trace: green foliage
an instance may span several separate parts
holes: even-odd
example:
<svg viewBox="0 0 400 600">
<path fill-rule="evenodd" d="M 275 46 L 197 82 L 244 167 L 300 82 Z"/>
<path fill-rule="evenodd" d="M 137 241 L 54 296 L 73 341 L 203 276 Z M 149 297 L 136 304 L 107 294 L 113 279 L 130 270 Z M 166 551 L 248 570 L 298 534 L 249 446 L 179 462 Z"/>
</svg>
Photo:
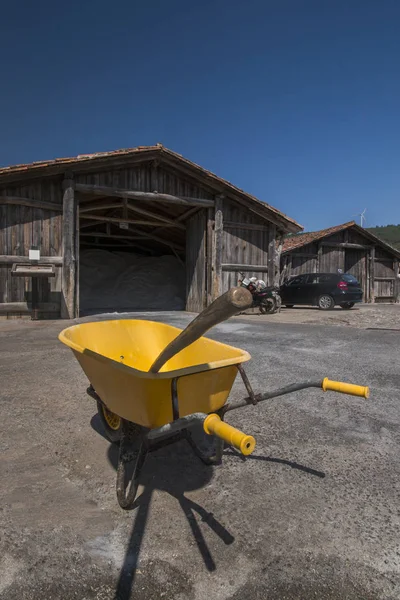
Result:
<svg viewBox="0 0 400 600">
<path fill-rule="evenodd" d="M 373 234 L 387 243 L 400 250 L 400 224 L 397 225 L 391 224 L 390 225 L 373 227 L 374 228 L 367 228 L 367 230 Z"/>
</svg>

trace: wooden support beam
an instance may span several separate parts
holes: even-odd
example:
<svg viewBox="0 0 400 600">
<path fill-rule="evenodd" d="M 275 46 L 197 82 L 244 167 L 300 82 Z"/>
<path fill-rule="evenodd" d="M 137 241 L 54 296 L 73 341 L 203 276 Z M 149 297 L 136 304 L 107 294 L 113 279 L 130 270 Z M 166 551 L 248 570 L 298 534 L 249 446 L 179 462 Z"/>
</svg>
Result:
<svg viewBox="0 0 400 600">
<path fill-rule="evenodd" d="M 276 227 L 273 223 L 270 226 L 270 232 L 269 234 L 270 238 L 268 246 L 268 285 L 273 285 L 275 278 L 275 269 L 274 271 L 276 248 Z"/>
<path fill-rule="evenodd" d="M 0 265 L 11 265 L 15 263 L 29 263 L 30 261 L 28 256 L 12 255 L 0 255 Z M 56 256 L 46 257 L 48 256 L 42 256 L 39 262 L 41 264 L 50 263 L 56 266 L 62 266 L 63 262 L 63 258 Z"/>
<path fill-rule="evenodd" d="M 99 221 L 95 220 L 97 221 L 92 221 L 88 223 L 86 223 L 80 224 L 80 230 L 85 229 L 83 228 L 93 227 L 93 226 L 101 224 L 102 226 L 103 222 L 101 221 Z"/>
<path fill-rule="evenodd" d="M 224 221 L 224 228 L 227 229 L 232 229 L 232 228 L 245 230 L 264 231 L 269 231 L 269 227 L 257 224 L 247 223 L 232 222 L 228 221 Z"/>
<path fill-rule="evenodd" d="M 380 257 L 376 257 L 374 258 L 375 262 L 388 262 L 392 263 L 396 260 L 393 258 L 386 258 Z"/>
<path fill-rule="evenodd" d="M 169 194 L 150 192 L 146 192 L 102 186 L 76 183 L 76 191 L 87 194 L 124 198 L 132 200 L 152 201 L 190 206 L 200 206 L 204 207 L 213 206 L 214 202 L 212 200 L 187 197 L 180 197 Z"/>
<path fill-rule="evenodd" d="M 215 205 L 215 218 L 214 233 L 213 256 L 213 271 L 212 292 L 213 300 L 219 297 L 222 293 L 222 249 L 223 227 L 223 195 L 216 196 Z"/>
<path fill-rule="evenodd" d="M 109 217 L 105 216 L 95 215 L 82 214 L 81 217 L 82 220 L 93 220 L 98 222 L 113 223 L 117 224 L 121 222 L 125 222 L 131 224 L 146 226 L 155 226 L 157 227 L 157 223 L 153 221 L 137 220 L 128 218 L 128 220 L 122 217 Z M 166 223 L 161 223 L 158 226 L 169 227 L 174 225 L 164 224 Z"/>
<path fill-rule="evenodd" d="M 375 300 L 375 247 L 371 247 L 369 253 L 369 268 L 370 278 L 369 301 L 373 303 Z"/>
<path fill-rule="evenodd" d="M 399 302 L 400 292 L 400 288 L 399 267 L 399 261 L 397 258 L 394 262 L 394 273 L 395 277 L 394 286 L 394 300 L 397 304 Z"/>
<path fill-rule="evenodd" d="M 213 260 L 213 240 L 215 212 L 213 208 L 208 208 L 207 211 L 206 238 L 206 254 L 205 258 L 206 270 L 206 306 L 210 305 L 213 300 L 212 294 L 213 276 L 212 268 Z M 223 265 L 221 265 L 221 269 L 223 269 Z"/>
<path fill-rule="evenodd" d="M 268 265 L 262 265 L 242 264 L 238 264 L 224 263 L 220 266 L 222 266 L 222 271 L 246 272 L 259 272 L 268 273 Z"/>
<path fill-rule="evenodd" d="M 128 210 L 153 218 L 163 223 L 169 224 L 182 230 L 185 230 L 185 226 L 178 222 L 179 221 L 179 217 L 175 220 L 144 209 L 135 206 L 128 202 L 127 205 Z M 198 210 L 197 206 L 195 210 Z"/>
<path fill-rule="evenodd" d="M 319 254 L 317 253 L 296 252 L 293 251 L 294 252 L 290 252 L 290 255 L 293 257 L 310 258 L 318 258 Z M 322 254 L 322 248 L 320 248 L 319 251 L 320 254 Z M 289 253 L 285 253 L 285 254 L 289 254 Z"/>
<path fill-rule="evenodd" d="M 190 209 L 176 218 L 176 222 L 181 222 L 186 220 L 194 214 L 200 209 L 197 206 Z"/>
<path fill-rule="evenodd" d="M 81 214 L 93 212 L 97 210 L 117 208 L 122 208 L 123 204 L 120 202 L 109 203 L 99 202 L 95 202 L 88 204 L 84 205 L 80 205 L 79 209 L 79 213 Z"/>
<path fill-rule="evenodd" d="M 57 211 L 61 212 L 63 209 L 62 205 L 50 202 L 46 202 L 32 199 L 12 196 L 0 196 L 0 205 L 18 205 L 35 208 Z"/>
<path fill-rule="evenodd" d="M 74 180 L 65 178 L 63 182 L 63 259 L 62 286 L 61 318 L 71 319 L 76 317 L 76 272 L 75 239 L 77 206 L 74 189 Z"/>
<path fill-rule="evenodd" d="M 80 233 L 80 237 L 87 237 L 91 238 L 95 237 L 100 238 L 106 238 L 119 239 L 124 240 L 122 239 L 131 240 L 135 240 L 144 239 L 142 238 L 144 237 L 119 234 L 114 234 L 112 233 L 110 234 L 102 232 L 93 231 L 93 232 Z"/>
<path fill-rule="evenodd" d="M 376 276 L 375 276 L 375 281 L 394 281 L 398 278 L 394 277 Z"/>
<path fill-rule="evenodd" d="M 344 248 L 355 249 L 366 250 L 370 250 L 371 246 L 369 245 L 357 244 L 342 242 L 344 243 L 325 242 L 320 242 L 323 247 Z"/>
<path fill-rule="evenodd" d="M 96 231 L 83 233 L 80 234 L 80 237 L 87 237 L 110 238 L 118 239 L 137 240 L 142 240 L 147 239 L 152 240 L 156 237 L 158 238 L 154 241 L 164 244 L 171 248 L 183 251 L 183 247 L 175 243 L 167 241 L 152 235 L 140 232 L 133 230 L 134 235 L 129 235 L 113 234 L 109 235 L 106 233 L 101 233 Z"/>
<path fill-rule="evenodd" d="M 144 232 L 136 228 L 132 231 L 136 234 L 134 235 L 140 236 L 144 239 L 151 239 L 167 246 L 171 248 L 171 249 L 175 249 L 183 252 L 184 251 L 184 247 L 174 242 L 171 242 L 167 240 L 155 235 L 152 233 Z"/>
<path fill-rule="evenodd" d="M 0 314 L 15 313 L 28 313 L 28 314 L 32 312 L 32 307 L 30 302 L 9 302 L 7 303 L 0 303 Z M 40 312 L 60 312 L 60 303 L 39 303 L 37 309 Z"/>
</svg>

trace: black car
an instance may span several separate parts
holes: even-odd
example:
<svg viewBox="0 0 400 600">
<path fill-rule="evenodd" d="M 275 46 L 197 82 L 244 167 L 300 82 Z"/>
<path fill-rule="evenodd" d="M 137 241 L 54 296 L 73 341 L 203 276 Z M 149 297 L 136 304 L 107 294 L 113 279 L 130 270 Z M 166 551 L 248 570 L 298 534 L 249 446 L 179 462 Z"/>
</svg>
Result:
<svg viewBox="0 0 400 600">
<path fill-rule="evenodd" d="M 333 309 L 335 305 L 339 305 L 344 309 L 351 309 L 355 303 L 362 302 L 363 293 L 359 283 L 355 277 L 349 274 L 315 273 L 297 275 L 284 282 L 280 289 L 280 293 L 282 300 L 282 304 L 291 309 L 295 305 L 315 305 L 324 310 L 328 310 Z"/>
</svg>

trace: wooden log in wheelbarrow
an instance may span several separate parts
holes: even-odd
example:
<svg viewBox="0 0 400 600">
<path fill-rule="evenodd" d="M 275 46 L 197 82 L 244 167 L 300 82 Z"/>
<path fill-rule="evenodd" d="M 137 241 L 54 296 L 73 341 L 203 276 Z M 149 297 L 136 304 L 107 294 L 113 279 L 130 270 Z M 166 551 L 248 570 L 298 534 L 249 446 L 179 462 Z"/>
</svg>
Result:
<svg viewBox="0 0 400 600">
<path fill-rule="evenodd" d="M 207 464 L 219 464 L 222 460 L 223 447 L 225 443 L 233 446 L 246 456 L 255 450 L 254 438 L 224 422 L 225 415 L 232 410 L 251 405 L 299 390 L 314 387 L 367 398 L 370 392 L 367 387 L 331 381 L 327 379 L 293 384 L 264 394 L 255 394 L 242 365 L 251 358 L 247 352 L 201 336 L 210 328 L 245 309 L 247 302 L 252 303 L 251 294 L 243 288 L 233 288 L 214 302 L 183 330 L 161 323 L 134 319 L 104 321 L 79 324 L 66 329 L 59 334 L 59 340 L 71 348 L 91 384 L 87 391 L 97 401 L 106 431 L 111 441 L 120 443 L 119 460 L 117 474 L 117 496 L 120 506 L 125 509 L 133 508 L 141 471 L 147 454 L 152 451 L 179 439 L 186 439 L 198 457 Z M 191 435 L 192 428 L 200 422 L 207 434 L 216 436 L 215 454 L 207 457 L 195 443 Z M 228 404 L 228 396 L 239 371 L 247 391 L 247 395 L 240 403 Z M 125 480 L 127 466 L 130 461 L 135 462 L 130 485 L 126 491 Z"/>
</svg>

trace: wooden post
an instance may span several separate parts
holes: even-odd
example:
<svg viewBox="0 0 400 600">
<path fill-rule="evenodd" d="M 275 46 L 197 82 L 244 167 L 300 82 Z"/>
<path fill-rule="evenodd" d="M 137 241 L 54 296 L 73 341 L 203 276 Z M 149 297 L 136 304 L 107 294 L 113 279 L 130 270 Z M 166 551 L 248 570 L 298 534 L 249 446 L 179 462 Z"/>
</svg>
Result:
<svg viewBox="0 0 400 600">
<path fill-rule="evenodd" d="M 322 256 L 323 248 L 321 244 L 322 243 L 318 243 L 317 257 L 316 266 L 316 273 L 321 272 Z"/>
<path fill-rule="evenodd" d="M 215 205 L 215 218 L 214 233 L 213 256 L 213 271 L 212 294 L 214 300 L 221 295 L 223 291 L 222 288 L 222 249 L 223 227 L 223 195 L 216 196 Z"/>
<path fill-rule="evenodd" d="M 208 208 L 207 211 L 206 238 L 206 305 L 208 306 L 213 300 L 213 294 L 212 290 L 213 282 L 213 245 L 214 226 L 215 212 L 213 208 Z"/>
<path fill-rule="evenodd" d="M 76 219 L 76 204 L 75 197 L 74 182 L 71 176 L 66 176 L 63 182 L 63 241 L 62 245 L 63 251 L 62 288 L 61 313 L 61 318 L 70 319 L 76 317 Z"/>
<path fill-rule="evenodd" d="M 268 280 L 267 285 L 273 285 L 274 283 L 275 268 L 276 254 L 276 228 L 274 224 L 270 224 L 269 234 L 268 255 Z"/>
<path fill-rule="evenodd" d="M 278 245 L 276 248 L 274 266 L 274 273 L 273 284 L 277 286 L 281 285 L 280 284 L 281 266 L 281 256 L 283 245 L 283 234 L 281 234 L 279 239 L 278 241 Z"/>
<path fill-rule="evenodd" d="M 399 270 L 399 260 L 395 259 L 393 263 L 394 269 L 394 278 L 395 276 L 394 285 L 394 302 L 397 303 L 399 302 L 400 287 Z"/>
<path fill-rule="evenodd" d="M 370 283 L 369 290 L 370 295 L 369 300 L 369 302 L 374 303 L 375 301 L 375 251 L 375 247 L 371 247 L 369 255 L 370 262 L 370 266 L 369 270 L 370 274 L 370 278 L 369 283 Z"/>
</svg>

